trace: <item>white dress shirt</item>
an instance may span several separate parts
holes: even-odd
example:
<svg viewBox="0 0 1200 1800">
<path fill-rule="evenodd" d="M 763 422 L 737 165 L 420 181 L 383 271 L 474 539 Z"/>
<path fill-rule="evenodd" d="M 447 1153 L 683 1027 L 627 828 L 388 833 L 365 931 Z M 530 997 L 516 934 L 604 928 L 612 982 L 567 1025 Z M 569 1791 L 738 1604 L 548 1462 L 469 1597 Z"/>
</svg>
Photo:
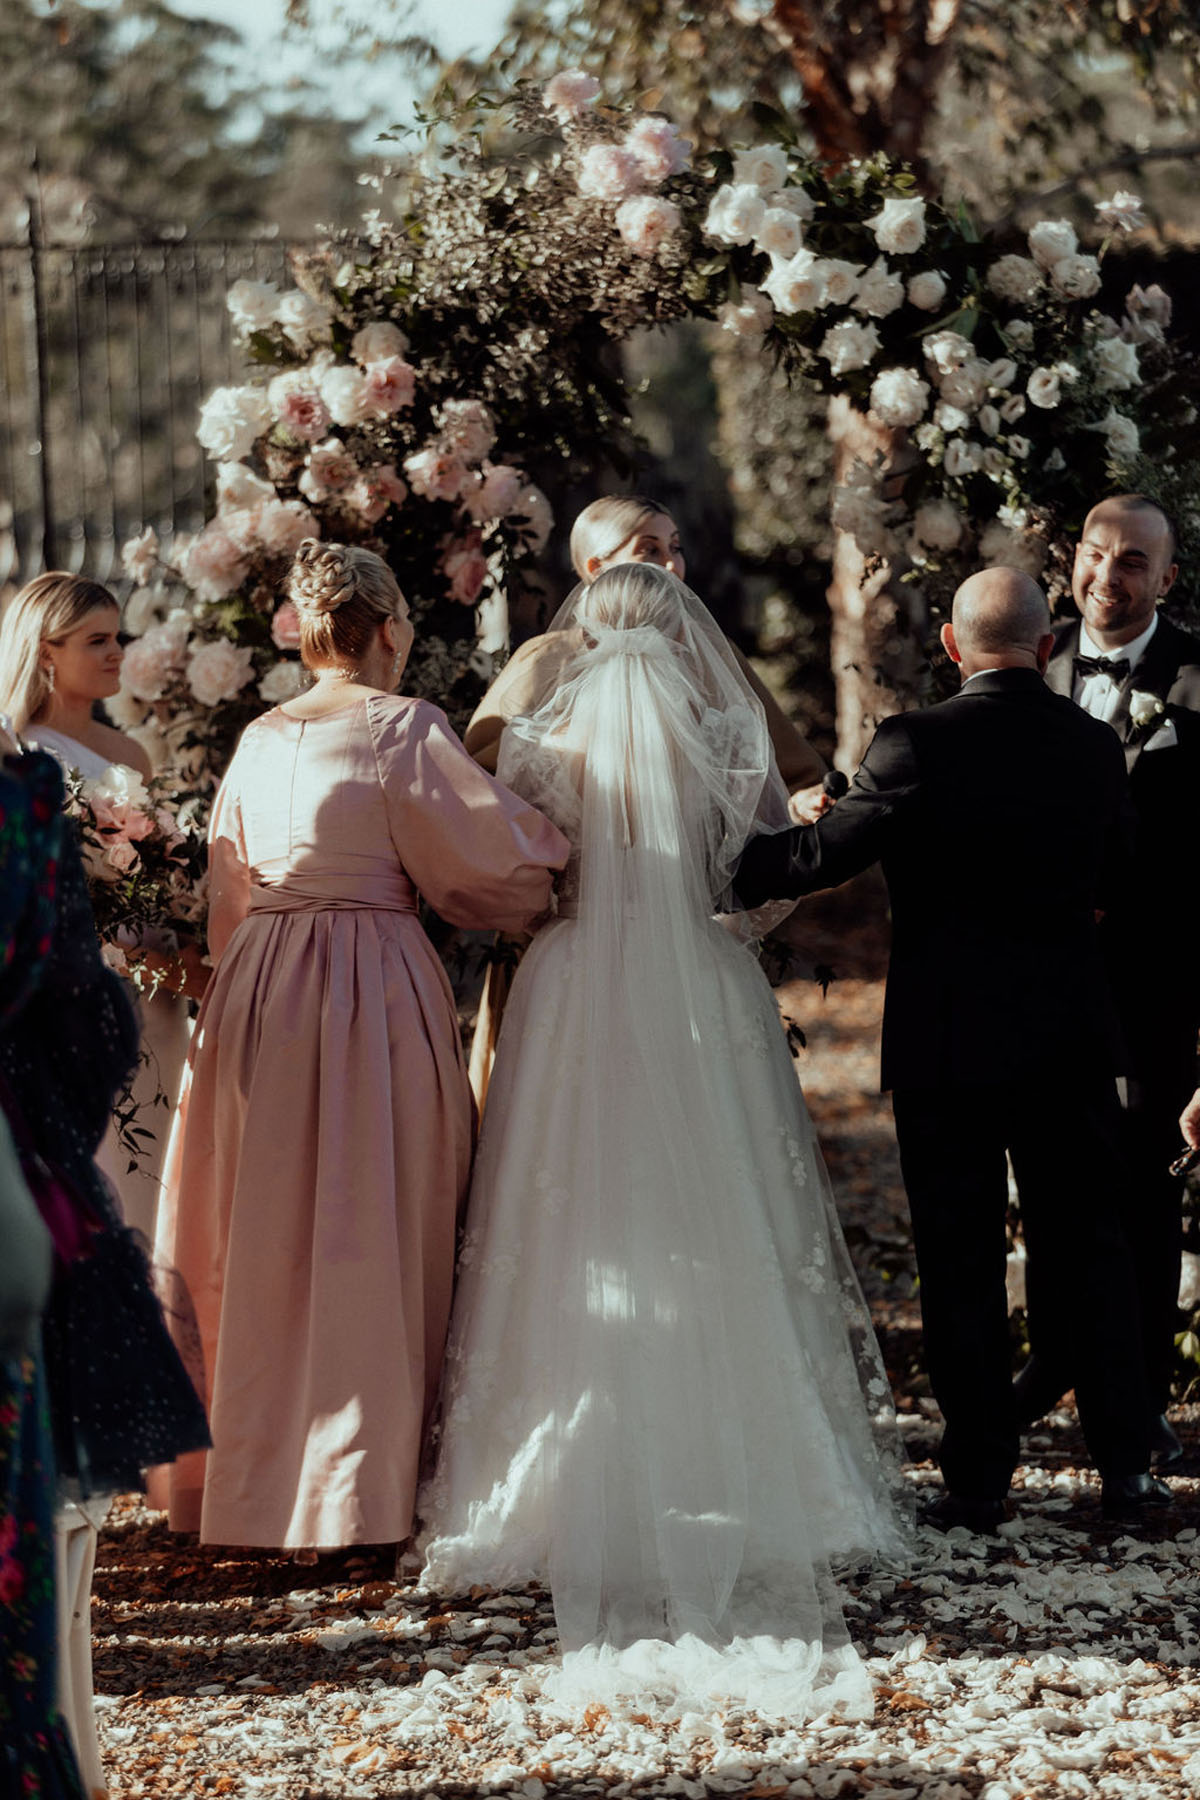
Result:
<svg viewBox="0 0 1200 1800">
<path fill-rule="evenodd" d="M 1120 697 L 1120 683 L 1107 673 L 1076 674 L 1073 679 L 1072 697 L 1081 708 L 1104 722 L 1111 722 L 1116 713 Z M 1078 654 L 1087 657 L 1106 657 L 1110 660 L 1127 659 L 1132 673 L 1136 668 L 1157 628 L 1158 616 L 1156 612 L 1145 631 L 1128 643 L 1109 650 L 1103 649 L 1093 641 L 1082 622 L 1079 633 Z"/>
</svg>

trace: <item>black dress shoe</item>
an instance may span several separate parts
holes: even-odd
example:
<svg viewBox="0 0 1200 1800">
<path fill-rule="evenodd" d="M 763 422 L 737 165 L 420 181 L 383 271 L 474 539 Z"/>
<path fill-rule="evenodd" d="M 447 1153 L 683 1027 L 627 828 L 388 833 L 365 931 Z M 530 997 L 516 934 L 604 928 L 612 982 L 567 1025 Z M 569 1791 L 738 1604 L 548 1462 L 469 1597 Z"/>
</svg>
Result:
<svg viewBox="0 0 1200 1800">
<path fill-rule="evenodd" d="M 963 1496 L 947 1492 L 925 1513 L 923 1521 L 945 1532 L 961 1526 L 977 1534 L 994 1535 L 998 1526 L 1008 1518 L 1008 1509 L 1005 1500 Z"/>
<path fill-rule="evenodd" d="M 1147 1472 L 1130 1475 L 1111 1475 L 1102 1477 L 1101 1507 L 1104 1517 L 1114 1519 L 1139 1519 L 1149 1510 L 1173 1505 L 1174 1495 L 1166 1483 Z"/>
<path fill-rule="evenodd" d="M 1165 1415 L 1161 1414 L 1151 1421 L 1150 1444 L 1153 1466 L 1159 1472 L 1172 1470 L 1183 1462 L 1185 1455 L 1184 1446 Z"/>
</svg>

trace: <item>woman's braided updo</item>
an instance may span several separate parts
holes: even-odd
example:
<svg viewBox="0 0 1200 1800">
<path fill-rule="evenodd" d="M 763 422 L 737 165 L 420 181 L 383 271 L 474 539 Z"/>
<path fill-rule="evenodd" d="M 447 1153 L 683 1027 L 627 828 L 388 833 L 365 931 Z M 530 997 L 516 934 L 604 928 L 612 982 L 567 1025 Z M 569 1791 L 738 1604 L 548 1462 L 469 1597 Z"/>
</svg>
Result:
<svg viewBox="0 0 1200 1800">
<path fill-rule="evenodd" d="M 394 617 L 403 598 L 392 572 L 378 554 L 358 546 L 321 542 L 310 537 L 300 543 L 288 578 L 288 595 L 299 615 L 301 659 L 310 670 L 344 662 L 361 662 L 381 621 Z"/>
</svg>

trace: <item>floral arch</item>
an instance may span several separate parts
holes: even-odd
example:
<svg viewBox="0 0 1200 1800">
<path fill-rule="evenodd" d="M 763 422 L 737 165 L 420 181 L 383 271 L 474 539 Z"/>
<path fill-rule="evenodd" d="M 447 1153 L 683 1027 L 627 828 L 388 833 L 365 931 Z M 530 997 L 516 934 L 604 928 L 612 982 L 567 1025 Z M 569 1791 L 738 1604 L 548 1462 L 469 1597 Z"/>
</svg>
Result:
<svg viewBox="0 0 1200 1800">
<path fill-rule="evenodd" d="M 165 565 L 152 530 L 125 546 L 134 634 L 115 711 L 178 791 L 211 794 L 245 722 L 301 685 L 295 615 L 280 599 L 288 560 L 306 534 L 369 543 L 393 566 L 418 621 L 409 688 L 463 717 L 507 644 L 506 596 L 531 581 L 555 520 L 546 493 L 622 445 L 628 424 L 612 346 L 643 327 L 695 316 L 748 340 L 848 408 L 860 426 L 832 496 L 832 521 L 853 554 L 864 606 L 888 578 L 916 612 L 943 601 L 964 570 L 984 562 L 1019 562 L 1064 587 L 1067 537 L 1092 499 L 1118 485 L 1153 490 L 1192 533 L 1200 519 L 1189 457 L 1196 417 L 1169 333 L 1171 302 L 1159 288 L 1130 290 L 1120 318 L 1098 309 L 1102 256 L 1113 234 L 1139 224 L 1138 201 L 1122 193 L 1098 208 L 1099 247 L 1082 249 L 1067 221 L 1038 222 L 1020 252 L 979 240 L 967 218 L 919 195 L 908 172 L 878 159 L 831 173 L 801 155 L 784 119 L 769 143 L 694 160 L 667 116 L 602 105 L 594 78 L 573 71 L 499 101 L 480 95 L 452 120 L 434 121 L 427 155 L 404 177 L 404 204 L 393 221 L 368 213 L 365 237 L 336 239 L 298 270 L 295 290 L 241 281 L 227 302 L 259 374 L 208 396 L 198 437 L 216 464 L 216 512 L 204 529 Z"/>
</svg>

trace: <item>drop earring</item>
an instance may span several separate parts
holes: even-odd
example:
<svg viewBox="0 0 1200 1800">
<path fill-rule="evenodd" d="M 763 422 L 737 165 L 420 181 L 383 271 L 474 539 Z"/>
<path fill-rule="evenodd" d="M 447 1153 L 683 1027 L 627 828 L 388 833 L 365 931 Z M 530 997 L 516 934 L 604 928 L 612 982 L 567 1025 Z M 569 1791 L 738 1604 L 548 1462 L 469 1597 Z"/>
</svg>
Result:
<svg viewBox="0 0 1200 1800">
<path fill-rule="evenodd" d="M 47 683 L 48 689 L 52 695 L 55 690 L 55 668 L 53 662 L 44 665 L 44 670 Z"/>
</svg>

